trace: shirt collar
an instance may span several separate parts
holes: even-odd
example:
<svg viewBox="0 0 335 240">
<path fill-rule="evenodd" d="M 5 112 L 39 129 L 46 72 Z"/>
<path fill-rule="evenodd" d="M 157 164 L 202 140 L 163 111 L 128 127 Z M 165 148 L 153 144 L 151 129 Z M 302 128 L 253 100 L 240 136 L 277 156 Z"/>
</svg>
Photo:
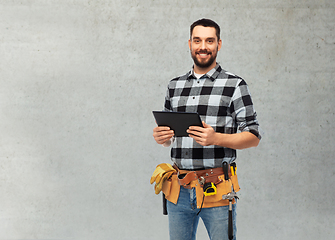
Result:
<svg viewBox="0 0 335 240">
<path fill-rule="evenodd" d="M 203 75 L 213 81 L 217 78 L 219 74 L 222 70 L 221 66 L 217 63 L 216 66 L 209 71 L 205 74 Z M 194 75 L 194 65 L 190 71 L 189 71 L 187 75 L 187 78 L 190 82 L 191 79 L 196 79 L 196 77 Z"/>
</svg>

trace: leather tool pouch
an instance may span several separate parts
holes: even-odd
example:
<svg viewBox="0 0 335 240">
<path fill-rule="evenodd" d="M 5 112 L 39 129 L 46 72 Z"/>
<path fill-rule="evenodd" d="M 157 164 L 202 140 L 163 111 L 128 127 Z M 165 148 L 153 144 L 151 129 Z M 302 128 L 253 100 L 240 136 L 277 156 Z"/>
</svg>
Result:
<svg viewBox="0 0 335 240">
<path fill-rule="evenodd" d="M 165 195 L 165 198 L 171 202 L 175 204 L 177 203 L 179 196 L 180 190 L 180 186 L 178 182 L 178 179 L 177 174 L 173 174 L 170 178 L 163 183 L 163 185 L 162 190 Z"/>
<path fill-rule="evenodd" d="M 237 175 L 233 175 L 231 178 L 231 180 L 233 187 L 234 191 L 237 192 L 241 189 L 240 188 L 238 181 Z"/>
<path fill-rule="evenodd" d="M 178 175 L 178 181 L 179 185 L 189 189 L 191 188 L 190 183 L 193 181 L 197 180 L 198 178 L 197 174 L 193 171 L 187 173 L 183 173 L 179 171 L 177 177 Z"/>
<path fill-rule="evenodd" d="M 177 174 L 173 174 L 169 179 L 164 182 L 162 190 L 165 195 L 166 199 L 175 204 L 177 203 L 179 196 L 181 186 L 189 189 L 194 187 L 196 188 L 197 202 L 198 207 L 200 208 L 202 202 L 203 196 L 203 185 L 199 183 L 198 179 L 202 177 L 205 179 L 205 182 L 213 182 L 216 186 L 217 190 L 217 194 L 210 196 L 205 196 L 204 201 L 203 207 L 206 208 L 211 207 L 224 206 L 229 204 L 228 200 L 223 200 L 222 196 L 229 193 L 233 190 L 237 193 L 240 189 L 238 182 L 237 175 L 231 176 L 230 172 L 229 175 L 230 177 L 226 182 L 223 174 L 218 174 L 214 172 L 211 174 L 207 171 L 203 173 L 200 171 L 194 172 L 196 171 L 186 171 L 180 170 Z"/>
</svg>

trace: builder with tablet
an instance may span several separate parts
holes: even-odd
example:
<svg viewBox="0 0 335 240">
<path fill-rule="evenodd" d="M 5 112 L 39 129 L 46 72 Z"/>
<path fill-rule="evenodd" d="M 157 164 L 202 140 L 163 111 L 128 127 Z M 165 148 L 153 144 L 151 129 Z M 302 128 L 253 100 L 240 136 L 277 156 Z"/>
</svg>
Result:
<svg viewBox="0 0 335 240">
<path fill-rule="evenodd" d="M 245 81 L 241 78 L 224 70 L 216 61 L 217 53 L 221 49 L 220 28 L 216 23 L 208 19 L 201 19 L 191 24 L 189 47 L 194 64 L 192 69 L 186 74 L 173 79 L 169 83 L 165 100 L 164 111 L 171 112 L 179 112 L 198 113 L 204 126 L 190 126 L 187 131 L 188 136 L 175 136 L 175 132 L 167 126 L 157 126 L 153 131 L 153 136 L 156 142 L 166 147 L 171 146 L 171 159 L 175 173 L 164 183 L 163 190 L 167 199 L 167 207 L 169 219 L 169 227 L 170 239 L 194 240 L 199 219 L 203 220 L 211 240 L 228 239 L 228 209 L 229 201 L 224 197 L 239 190 L 236 173 L 236 149 L 243 149 L 257 146 L 261 138 L 255 112 L 248 87 Z M 236 204 L 233 204 L 232 212 L 234 217 L 233 228 L 236 234 L 235 215 Z M 205 191 L 205 186 L 213 187 L 214 191 Z M 233 239 L 237 238 L 234 233 Z"/>
</svg>

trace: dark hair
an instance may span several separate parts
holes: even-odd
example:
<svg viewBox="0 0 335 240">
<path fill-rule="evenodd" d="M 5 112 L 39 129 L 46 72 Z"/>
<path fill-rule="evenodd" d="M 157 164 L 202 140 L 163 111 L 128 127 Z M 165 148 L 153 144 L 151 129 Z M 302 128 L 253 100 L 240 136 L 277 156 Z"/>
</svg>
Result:
<svg viewBox="0 0 335 240">
<path fill-rule="evenodd" d="M 207 19 L 203 18 L 203 19 L 198 20 L 191 25 L 190 30 L 190 39 L 192 36 L 192 34 L 194 27 L 198 26 L 209 27 L 214 27 L 216 30 L 216 35 L 219 41 L 220 39 L 220 29 L 219 25 L 215 22 L 209 19 Z"/>
</svg>

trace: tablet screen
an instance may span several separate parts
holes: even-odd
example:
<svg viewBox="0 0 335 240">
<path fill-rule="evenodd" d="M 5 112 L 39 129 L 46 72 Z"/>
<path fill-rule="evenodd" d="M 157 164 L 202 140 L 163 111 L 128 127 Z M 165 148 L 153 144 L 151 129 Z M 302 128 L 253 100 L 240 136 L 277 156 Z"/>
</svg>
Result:
<svg viewBox="0 0 335 240">
<path fill-rule="evenodd" d="M 180 112 L 155 111 L 153 111 L 153 114 L 156 120 L 158 126 L 167 126 L 174 131 L 176 137 L 184 137 L 189 135 L 186 131 L 190 126 L 198 126 L 203 127 L 200 117 L 198 113 Z"/>
</svg>

